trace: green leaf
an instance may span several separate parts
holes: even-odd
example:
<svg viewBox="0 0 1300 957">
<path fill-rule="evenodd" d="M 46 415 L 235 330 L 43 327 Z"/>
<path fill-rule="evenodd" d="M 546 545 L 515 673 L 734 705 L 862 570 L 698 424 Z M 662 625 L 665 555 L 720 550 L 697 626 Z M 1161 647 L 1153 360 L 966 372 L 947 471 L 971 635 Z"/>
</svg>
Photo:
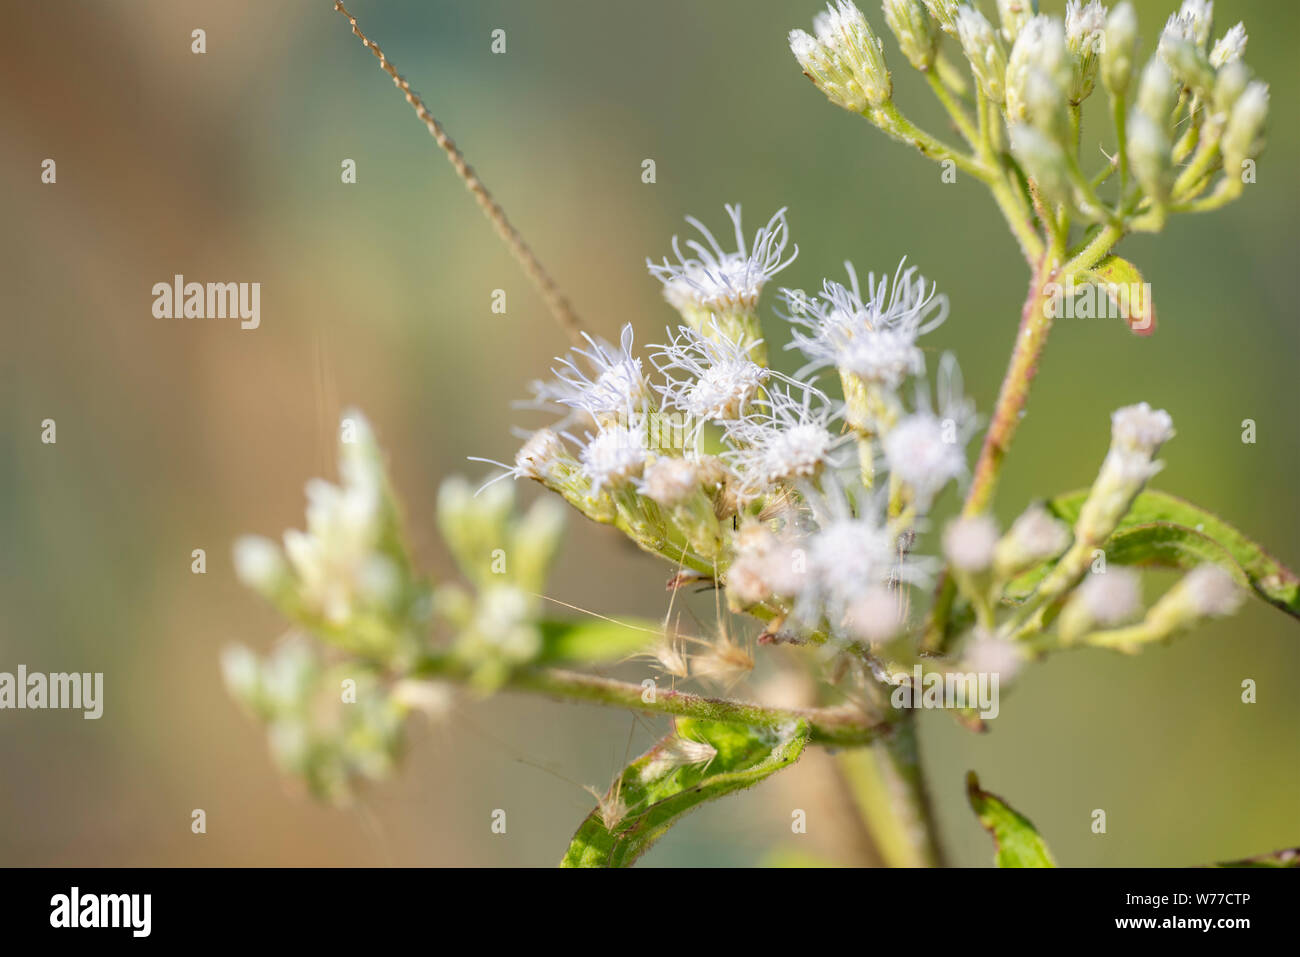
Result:
<svg viewBox="0 0 1300 957">
<path fill-rule="evenodd" d="M 1086 276 L 1091 283 L 1106 293 L 1132 332 L 1142 336 L 1151 335 L 1155 329 L 1155 312 L 1149 289 L 1140 272 L 1132 263 L 1118 256 L 1110 255 L 1100 260 Z"/>
<path fill-rule="evenodd" d="M 729 723 L 679 717 L 674 731 L 625 769 L 600 804 L 580 825 L 560 865 L 566 867 L 629 867 L 684 814 L 703 803 L 751 786 L 795 762 L 802 752 L 810 733 L 806 722 L 799 721 L 777 728 L 753 728 Z M 679 739 L 692 744 L 698 764 L 681 763 Z"/>
<path fill-rule="evenodd" d="M 1300 578 L 1258 545 L 1216 515 L 1169 494 L 1149 490 L 1141 493 L 1104 547 L 1109 563 L 1189 569 L 1209 561 L 1224 567 L 1242 585 L 1293 617 L 1300 617 Z M 1053 515 L 1073 526 L 1088 490 L 1077 490 L 1050 500 L 1045 506 Z M 1006 597 L 1015 602 L 1029 596 L 1050 567 L 1045 565 L 1017 578 L 1007 586 Z"/>
<path fill-rule="evenodd" d="M 1300 868 L 1300 848 L 1288 848 L 1257 856 L 1230 862 L 1216 863 L 1213 867 L 1226 868 Z"/>
<path fill-rule="evenodd" d="M 999 867 L 1056 867 L 1055 863 L 1047 847 L 1029 820 L 1010 807 L 999 797 L 981 789 L 976 774 L 969 771 L 967 778 L 968 799 L 981 824 L 993 837 L 996 849 L 995 864 Z"/>
<path fill-rule="evenodd" d="M 652 621 L 591 619 L 573 622 L 545 620 L 539 623 L 543 641 L 538 663 L 550 665 L 568 663 L 590 664 L 617 661 L 647 650 L 663 632 L 662 628 Z"/>
</svg>

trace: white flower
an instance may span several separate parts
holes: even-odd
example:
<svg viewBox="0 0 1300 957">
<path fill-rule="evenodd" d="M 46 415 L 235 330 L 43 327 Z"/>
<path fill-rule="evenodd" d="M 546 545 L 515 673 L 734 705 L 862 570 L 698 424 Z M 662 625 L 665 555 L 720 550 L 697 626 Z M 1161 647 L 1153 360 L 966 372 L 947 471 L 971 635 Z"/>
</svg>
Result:
<svg viewBox="0 0 1300 957">
<path fill-rule="evenodd" d="M 845 263 L 850 282 L 848 287 L 831 280 L 825 280 L 821 297 L 811 297 L 799 290 L 783 290 L 790 323 L 808 328 L 810 335 L 794 328 L 788 348 L 798 348 L 811 362 L 798 372 L 800 376 L 829 365 L 891 390 L 896 389 L 907 376 L 920 374 L 924 369 L 924 359 L 915 339 L 939 326 L 947 317 L 948 301 L 913 268 L 904 269 L 905 258 L 896 269 L 892 284 L 886 276 L 869 275 L 865 299 L 852 263 Z"/>
<path fill-rule="evenodd" d="M 884 519 L 884 499 L 880 496 L 862 496 L 853 504 L 838 482 L 827 480 L 821 493 L 805 488 L 804 495 L 817 528 L 808 535 L 805 546 L 807 555 L 807 581 L 796 605 L 795 617 L 811 626 L 824 617 L 836 632 L 843 630 L 853 608 L 860 600 L 869 597 L 873 588 L 890 584 L 924 584 L 928 579 L 926 563 L 913 557 L 901 558 L 895 546 L 895 538 Z M 859 619 L 848 626 L 861 629 L 864 625 L 859 607 Z"/>
<path fill-rule="evenodd" d="M 814 477 L 825 467 L 836 467 L 836 452 L 852 435 L 833 435 L 828 426 L 836 416 L 825 396 L 816 389 L 805 387 L 801 398 L 794 397 L 790 389 L 770 389 L 766 397 L 755 401 L 753 411 L 744 419 L 725 423 L 727 436 L 733 447 L 721 456 L 742 480 L 741 497 L 756 497 L 776 485 Z"/>
<path fill-rule="evenodd" d="M 732 221 L 737 247 L 735 251 L 726 250 L 703 224 L 692 216 L 686 221 L 697 229 L 708 245 L 689 239 L 685 244 L 694 256 L 684 254 L 677 236 L 672 237 L 672 246 L 678 262 L 671 264 L 667 258 L 659 265 L 647 259 L 649 272 L 665 284 L 664 295 L 679 311 L 686 307 L 720 310 L 729 309 L 753 310 L 766 282 L 791 262 L 797 254 L 797 245 L 788 259 L 782 259 L 788 239 L 788 229 L 784 208 L 778 211 L 765 226 L 757 231 L 751 244 L 747 244 L 742 228 L 740 205 L 724 207 Z"/>
<path fill-rule="evenodd" d="M 651 354 L 651 360 L 665 379 L 664 383 L 653 385 L 663 397 L 665 406 L 683 411 L 699 424 L 706 421 L 740 419 L 768 378 L 775 374 L 754 361 L 749 354 L 762 343 L 762 339 L 744 345 L 725 339 L 713 322 L 708 336 L 682 325 L 669 342 L 657 347 L 660 351 Z"/>
<path fill-rule="evenodd" d="M 959 518 L 949 523 L 943 534 L 943 547 L 945 556 L 955 568 L 969 572 L 980 572 L 990 566 L 998 540 L 998 530 L 995 522 L 986 515 Z"/>
<path fill-rule="evenodd" d="M 844 629 L 850 636 L 869 643 L 879 643 L 887 641 L 897 635 L 903 625 L 899 593 L 882 585 L 871 585 L 859 596 L 851 600 L 845 611 Z"/>
<path fill-rule="evenodd" d="M 1217 69 L 1228 63 L 1240 60 L 1244 54 L 1248 38 L 1243 22 L 1239 22 L 1231 28 L 1215 43 L 1209 58 L 1211 65 Z"/>
<path fill-rule="evenodd" d="M 918 389 L 918 411 L 902 418 L 883 438 L 882 444 L 889 471 L 910 489 L 919 508 L 927 508 L 934 496 L 950 481 L 964 476 L 966 472 L 965 445 L 974 430 L 975 422 L 973 404 L 961 396 L 961 377 L 952 354 L 945 354 L 941 360 L 937 383 L 939 402 L 938 415 L 930 410 L 928 396 Z"/>
<path fill-rule="evenodd" d="M 574 349 L 569 357 L 557 358 L 561 365 L 553 371 L 559 384 L 551 387 L 547 396 L 560 404 L 583 410 L 593 417 L 622 414 L 629 415 L 644 410 L 651 393 L 642 371 L 641 360 L 632 356 L 633 328 L 628 323 L 622 330 L 619 348 L 583 333 L 591 349 Z M 589 366 L 589 371 L 584 371 L 583 365 Z"/>
<path fill-rule="evenodd" d="M 753 604 L 773 598 L 793 598 L 801 594 L 807 581 L 807 559 L 806 542 L 800 539 L 780 539 L 762 525 L 747 525 L 736 536 L 736 556 L 728 570 L 726 581 L 727 592 L 745 604 Z"/>
<path fill-rule="evenodd" d="M 588 433 L 587 440 L 579 454 L 582 473 L 590 481 L 593 495 L 609 487 L 617 487 L 639 476 L 649 457 L 646 433 L 641 423 L 637 422 L 630 426 L 620 423 L 611 424 L 600 428 L 594 436 Z"/>
</svg>

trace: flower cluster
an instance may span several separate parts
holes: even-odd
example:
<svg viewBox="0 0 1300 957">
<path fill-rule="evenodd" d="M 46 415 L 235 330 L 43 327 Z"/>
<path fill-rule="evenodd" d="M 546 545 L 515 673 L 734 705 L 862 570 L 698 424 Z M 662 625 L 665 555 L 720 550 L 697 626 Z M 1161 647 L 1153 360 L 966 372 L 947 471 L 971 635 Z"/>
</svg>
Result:
<svg viewBox="0 0 1300 957">
<path fill-rule="evenodd" d="M 967 157 L 919 130 L 898 110 L 881 40 L 850 0 L 839 0 L 815 18 L 813 35 L 798 29 L 789 34 L 791 50 L 806 75 L 837 105 L 863 115 L 889 135 L 941 160 L 952 160 L 985 181 L 1000 185 L 1006 174 L 1006 147 L 1033 186 L 1024 204 L 1003 194 L 1009 218 L 1031 213 L 1047 233 L 1068 234 L 1070 221 L 1158 231 L 1169 212 L 1211 209 L 1237 197 L 1254 177 L 1253 164 L 1261 149 L 1268 106 L 1268 85 L 1253 77 L 1243 58 L 1248 38 L 1243 23 L 1234 24 L 1214 39 L 1212 0 L 1186 0 L 1169 19 L 1152 54 L 1143 64 L 1138 51 L 1138 23 L 1131 2 L 1124 0 L 1108 10 L 1099 0 L 1069 0 L 1063 18 L 1036 13 L 1037 5 L 1019 0 L 998 3 L 1000 24 L 996 27 L 975 5 L 949 0 L 885 0 L 883 17 L 908 62 L 924 73 L 974 152 Z M 1081 151 L 1080 108 L 1099 86 L 1106 91 L 1114 124 L 1114 146 L 1108 163 L 1097 172 L 1084 172 L 1080 160 L 1096 150 Z M 949 35 L 974 76 L 974 97 L 946 55 L 942 35 Z M 1100 188 L 1117 173 L 1119 184 L 1112 199 L 1103 199 Z"/>
<path fill-rule="evenodd" d="M 919 338 L 945 320 L 949 303 L 914 268 L 902 264 L 890 275 L 869 274 L 864 286 L 850 263 L 845 284 L 828 278 L 816 295 L 789 288 L 779 292 L 793 336 L 788 346 L 808 361 L 793 377 L 769 367 L 756 312 L 763 286 L 789 261 L 781 258 L 789 229 L 782 210 L 749 243 L 741 228 L 740 208 L 728 207 L 735 230 L 735 249 L 723 247 L 700 221 L 689 219 L 708 242 L 687 244 L 696 257 L 687 258 L 674 238 L 678 264 L 649 265 L 682 318 L 663 343 L 649 347 L 647 363 L 634 354 L 632 329 L 624 328 L 618 348 L 599 340 L 557 361 L 553 378 L 533 390 L 582 415 L 530 433 L 506 474 L 538 480 L 593 520 L 616 525 L 642 547 L 726 586 L 732 608 L 754 611 L 785 630 L 818 636 L 887 637 L 901 629 L 898 589 L 926 582 L 925 566 L 898 547 L 945 486 L 966 476 L 965 446 L 974 431 L 974 414 L 951 356 L 942 357 L 933 401 Z M 844 398 L 832 397 L 811 376 L 826 367 L 838 372 Z"/>
</svg>

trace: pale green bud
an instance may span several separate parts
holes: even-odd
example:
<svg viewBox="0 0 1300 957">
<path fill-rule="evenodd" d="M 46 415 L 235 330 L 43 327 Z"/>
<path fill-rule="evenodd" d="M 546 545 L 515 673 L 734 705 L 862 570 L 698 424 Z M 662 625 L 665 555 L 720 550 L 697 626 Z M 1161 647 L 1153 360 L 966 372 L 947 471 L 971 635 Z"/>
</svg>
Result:
<svg viewBox="0 0 1300 957">
<path fill-rule="evenodd" d="M 1067 146 L 1068 128 L 1067 98 L 1065 90 L 1044 72 L 1036 68 L 1031 68 L 1025 84 L 1025 104 L 1028 117 L 1033 126 L 1064 147 Z"/>
<path fill-rule="evenodd" d="M 996 103 L 1001 104 L 1005 101 L 1005 73 L 1007 64 L 1006 55 L 1000 39 L 991 24 L 977 9 L 963 5 L 957 13 L 957 31 L 963 50 L 985 94 Z"/>
<path fill-rule="evenodd" d="M 1112 96 L 1125 95 L 1131 83 L 1133 70 L 1137 55 L 1138 25 L 1137 16 L 1131 3 L 1125 0 L 1111 10 L 1107 20 L 1103 48 L 1101 54 L 1100 71 L 1103 83 Z"/>
<path fill-rule="evenodd" d="M 243 584 L 269 599 L 275 599 L 291 582 L 291 575 L 281 549 L 273 542 L 261 536 L 249 535 L 238 538 L 234 545 L 234 564 L 237 577 Z"/>
<path fill-rule="evenodd" d="M 1159 53 L 1168 65 L 1172 73 L 1182 84 L 1203 95 L 1208 95 L 1213 87 L 1215 79 L 1214 71 L 1204 53 L 1188 40 L 1167 35 L 1160 42 Z"/>
<path fill-rule="evenodd" d="M 1011 124 L 1028 120 L 1027 103 L 1027 84 L 1031 70 L 1038 69 L 1063 89 L 1068 88 L 1072 75 L 1072 63 L 1066 44 L 1065 32 L 1061 21 L 1041 14 L 1028 21 L 1019 32 L 1008 59 L 1005 74 L 1006 114 Z"/>
<path fill-rule="evenodd" d="M 1216 68 L 1220 68 L 1230 63 L 1239 62 L 1244 54 L 1248 38 L 1243 23 L 1239 22 L 1226 32 L 1216 43 L 1209 57 L 1210 64 Z"/>
<path fill-rule="evenodd" d="M 1144 402 L 1136 405 L 1122 408 L 1112 414 L 1112 437 L 1109 451 L 1082 507 L 1075 527 L 1076 544 L 1099 545 L 1108 539 L 1148 480 L 1163 467 L 1154 457 L 1162 445 L 1175 435 L 1171 418 L 1165 410 L 1154 410 Z M 1130 145 L 1133 141 L 1133 134 L 1130 130 Z"/>
<path fill-rule="evenodd" d="M 1001 27 L 1001 33 L 1006 43 L 1010 44 L 1014 42 L 1022 27 L 1031 19 L 1038 14 L 1038 0 L 997 0 L 997 5 Z"/>
<path fill-rule="evenodd" d="M 544 497 L 536 500 L 518 522 L 513 531 L 512 544 L 506 562 L 506 576 L 524 588 L 539 592 L 543 589 L 560 546 L 565 526 L 565 508 L 557 498 Z"/>
<path fill-rule="evenodd" d="M 1027 124 L 1018 124 L 1012 127 L 1010 135 L 1012 152 L 1020 162 L 1027 175 L 1036 182 L 1039 192 L 1048 202 L 1068 202 L 1072 194 L 1068 173 L 1066 157 L 1058 141 Z"/>
<path fill-rule="evenodd" d="M 256 654 L 243 645 L 231 645 L 221 651 L 220 663 L 223 679 L 228 691 L 242 704 L 258 713 L 262 712 L 260 685 L 260 664 Z"/>
<path fill-rule="evenodd" d="M 1103 45 L 1106 25 L 1106 10 L 1099 0 L 1070 0 L 1066 9 L 1066 26 L 1067 46 L 1072 58 L 1072 74 L 1068 90 L 1068 96 L 1071 103 L 1076 105 L 1088 97 L 1093 90 Z"/>
<path fill-rule="evenodd" d="M 1144 69 L 1139 84 L 1136 105 L 1137 111 L 1163 131 L 1170 131 L 1172 124 L 1172 115 L 1178 101 L 1178 88 L 1171 73 L 1159 56 L 1150 59 Z"/>
<path fill-rule="evenodd" d="M 1164 127 L 1154 121 L 1144 113 L 1135 111 L 1129 117 L 1127 130 L 1129 164 L 1135 177 L 1146 193 L 1162 203 L 1168 199 L 1172 176 L 1172 143 Z"/>
<path fill-rule="evenodd" d="M 1223 137 L 1221 147 L 1223 152 L 1225 169 L 1232 175 L 1236 175 L 1244 161 L 1258 155 L 1263 145 L 1263 134 L 1268 111 L 1269 99 L 1268 85 L 1260 81 L 1250 82 L 1233 105 Z"/>
<path fill-rule="evenodd" d="M 923 0 L 926 7 L 944 32 L 952 36 L 957 37 L 957 18 L 960 5 L 959 0 Z"/>
<path fill-rule="evenodd" d="M 1025 511 L 996 545 L 993 558 L 995 576 L 1000 580 L 1008 580 L 1042 563 L 1060 556 L 1070 544 L 1071 534 L 1067 525 L 1054 517 L 1041 505 L 1034 505 Z"/>
<path fill-rule="evenodd" d="M 1237 101 L 1249 84 L 1251 75 L 1249 68 L 1239 61 L 1231 61 L 1218 70 L 1212 99 L 1216 112 L 1226 118 Z"/>
<path fill-rule="evenodd" d="M 791 49 L 804 71 L 835 104 L 855 112 L 861 112 L 869 106 L 880 106 L 892 96 L 892 82 L 885 61 L 882 41 L 874 33 L 859 9 L 847 0 L 837 0 L 836 4 L 814 17 L 814 37 L 801 30 L 793 30 L 789 37 Z"/>
<path fill-rule="evenodd" d="M 933 65 L 941 36 L 937 23 L 927 12 L 920 0 L 884 0 L 883 13 L 887 24 L 897 40 L 901 51 L 915 68 L 924 72 L 929 70 Z"/>
</svg>

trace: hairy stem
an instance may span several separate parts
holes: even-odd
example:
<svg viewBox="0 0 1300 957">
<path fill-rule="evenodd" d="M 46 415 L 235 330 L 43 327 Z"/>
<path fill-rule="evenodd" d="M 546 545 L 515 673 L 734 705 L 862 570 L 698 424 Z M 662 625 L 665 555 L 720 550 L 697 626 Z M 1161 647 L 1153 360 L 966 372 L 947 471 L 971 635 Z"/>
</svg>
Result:
<svg viewBox="0 0 1300 957">
<path fill-rule="evenodd" d="M 797 720 L 808 721 L 811 743 L 841 747 L 851 747 L 867 744 L 891 733 L 892 724 L 851 705 L 801 709 L 768 707 L 756 703 L 709 697 L 668 689 L 657 689 L 650 701 L 645 698 L 646 689 L 639 684 L 559 669 L 527 667 L 516 670 L 506 681 L 503 689 L 541 694 L 565 700 L 649 712 L 736 723 L 754 727 L 776 727 Z M 432 654 L 421 658 L 411 673 L 413 677 L 463 681 L 469 678 L 469 669 L 450 655 Z"/>
<path fill-rule="evenodd" d="M 571 341 L 578 346 L 585 345 L 581 335 L 581 324 L 573 308 L 523 237 L 508 219 L 504 210 L 468 163 L 463 154 L 406 80 L 401 76 L 376 43 L 367 38 L 358 25 L 356 18 L 349 13 L 340 0 L 336 0 L 333 8 L 348 19 L 353 33 L 379 60 L 381 67 L 392 79 L 443 152 L 515 258 L 538 289 L 552 314 Z"/>
<path fill-rule="evenodd" d="M 944 858 L 937 836 L 935 821 L 918 754 L 914 712 L 907 712 L 889 737 L 883 738 L 868 748 L 844 752 L 839 755 L 840 764 L 864 823 L 888 867 L 920 867 L 943 866 Z"/>
</svg>

